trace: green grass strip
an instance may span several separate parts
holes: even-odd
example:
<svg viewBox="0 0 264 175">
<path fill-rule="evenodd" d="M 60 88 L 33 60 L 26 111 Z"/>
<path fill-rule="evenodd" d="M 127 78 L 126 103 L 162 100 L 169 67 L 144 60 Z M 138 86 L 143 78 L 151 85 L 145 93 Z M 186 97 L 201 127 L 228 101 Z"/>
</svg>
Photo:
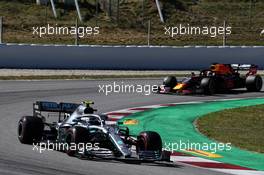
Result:
<svg viewBox="0 0 264 175">
<path fill-rule="evenodd" d="M 257 105 L 255 106 L 251 106 L 232 109 L 228 109 L 221 111 L 210 113 L 202 117 L 197 120 L 197 124 L 199 131 L 210 138 L 226 143 L 230 142 L 234 145 L 243 149 L 264 153 L 264 105 Z"/>
</svg>

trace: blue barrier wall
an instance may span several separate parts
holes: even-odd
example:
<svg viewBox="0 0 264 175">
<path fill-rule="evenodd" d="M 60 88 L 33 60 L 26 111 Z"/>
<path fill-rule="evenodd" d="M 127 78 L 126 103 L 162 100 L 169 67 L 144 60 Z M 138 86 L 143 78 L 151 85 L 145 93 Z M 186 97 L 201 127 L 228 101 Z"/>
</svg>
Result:
<svg viewBox="0 0 264 175">
<path fill-rule="evenodd" d="M 228 63 L 249 63 L 256 64 L 263 68 L 264 68 L 264 47 L 169 47 L 163 46 L 159 47 L 133 46 L 67 46 L 45 45 L 21 45 L 11 44 L 4 45 L 0 45 L 0 68 L 44 68 L 83 69 L 123 69 L 138 70 L 143 69 L 147 70 L 156 69 L 201 69 L 206 67 L 213 62 Z"/>
</svg>

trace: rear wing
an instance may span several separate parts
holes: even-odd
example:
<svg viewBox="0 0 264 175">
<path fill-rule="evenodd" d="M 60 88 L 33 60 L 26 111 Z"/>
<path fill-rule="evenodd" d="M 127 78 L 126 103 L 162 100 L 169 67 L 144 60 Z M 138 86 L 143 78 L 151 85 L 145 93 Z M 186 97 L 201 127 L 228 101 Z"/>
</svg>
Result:
<svg viewBox="0 0 264 175">
<path fill-rule="evenodd" d="M 80 104 L 72 103 L 66 103 L 62 102 L 60 103 L 44 101 L 35 101 L 37 102 L 33 103 L 33 109 L 34 111 L 45 112 L 60 112 L 69 113 L 73 113 Z"/>
<path fill-rule="evenodd" d="M 248 73 L 245 75 L 253 75 L 257 74 L 258 68 L 258 66 L 253 64 L 231 64 L 231 67 L 235 70 L 237 71 L 242 70 L 248 70 Z"/>
<path fill-rule="evenodd" d="M 253 64 L 231 64 L 231 67 L 236 70 L 249 70 L 253 68 L 256 69 L 258 69 L 258 66 Z"/>
</svg>

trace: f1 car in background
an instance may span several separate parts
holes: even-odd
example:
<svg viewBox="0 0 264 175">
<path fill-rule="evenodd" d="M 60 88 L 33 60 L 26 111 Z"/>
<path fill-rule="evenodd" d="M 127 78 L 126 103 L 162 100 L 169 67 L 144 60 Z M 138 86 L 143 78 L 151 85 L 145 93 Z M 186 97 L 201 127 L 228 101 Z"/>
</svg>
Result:
<svg viewBox="0 0 264 175">
<path fill-rule="evenodd" d="M 159 93 L 167 93 L 188 94 L 201 94 L 212 95 L 218 92 L 223 92 L 234 89 L 241 88 L 245 88 L 251 92 L 257 92 L 261 91 L 263 82 L 261 76 L 257 75 L 257 71 L 258 67 L 256 65 L 240 64 L 218 64 L 216 63 L 211 65 L 209 69 L 202 70 L 198 76 L 192 73 L 190 77 L 185 78 L 181 81 L 177 81 L 177 78 L 173 76 L 169 76 L 164 78 L 163 85 L 161 85 L 159 89 Z M 249 71 L 245 75 L 241 75 L 239 71 L 244 70 Z"/>
<path fill-rule="evenodd" d="M 78 156 L 89 158 L 101 158 L 131 160 L 135 160 L 157 161 L 163 159 L 162 142 L 160 135 L 158 133 L 151 131 L 146 131 L 142 132 L 135 138 L 129 135 L 129 131 L 127 127 L 122 128 L 114 125 L 106 125 L 107 116 L 103 114 L 99 115 L 94 113 L 95 109 L 90 106 L 94 102 L 84 102 L 81 104 L 48 102 L 38 101 L 33 104 L 33 116 L 24 116 L 19 120 L 18 127 L 18 138 L 20 142 L 24 144 L 40 143 L 46 143 L 48 142 L 66 144 L 66 150 L 60 150 L 65 152 L 70 156 Z M 75 144 L 86 144 L 89 143 L 89 150 L 87 147 L 72 149 L 70 149 L 70 145 Z M 59 119 L 55 122 L 47 122 L 55 113 Z M 132 151 L 132 146 L 136 147 L 136 151 Z"/>
</svg>

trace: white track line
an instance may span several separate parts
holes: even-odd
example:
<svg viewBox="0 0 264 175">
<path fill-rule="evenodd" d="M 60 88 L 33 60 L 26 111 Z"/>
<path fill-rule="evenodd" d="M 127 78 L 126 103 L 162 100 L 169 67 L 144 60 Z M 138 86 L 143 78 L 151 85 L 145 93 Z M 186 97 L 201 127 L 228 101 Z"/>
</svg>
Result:
<svg viewBox="0 0 264 175">
<path fill-rule="evenodd" d="M 171 156 L 170 159 L 171 161 L 178 162 L 206 162 L 219 163 L 218 161 L 210 160 L 211 159 L 206 159 L 198 157 L 190 156 Z"/>
<path fill-rule="evenodd" d="M 225 169 L 212 169 L 212 170 L 221 172 L 226 173 L 237 175 L 264 175 L 264 172 L 263 171 L 247 170 L 241 170 Z"/>
</svg>

